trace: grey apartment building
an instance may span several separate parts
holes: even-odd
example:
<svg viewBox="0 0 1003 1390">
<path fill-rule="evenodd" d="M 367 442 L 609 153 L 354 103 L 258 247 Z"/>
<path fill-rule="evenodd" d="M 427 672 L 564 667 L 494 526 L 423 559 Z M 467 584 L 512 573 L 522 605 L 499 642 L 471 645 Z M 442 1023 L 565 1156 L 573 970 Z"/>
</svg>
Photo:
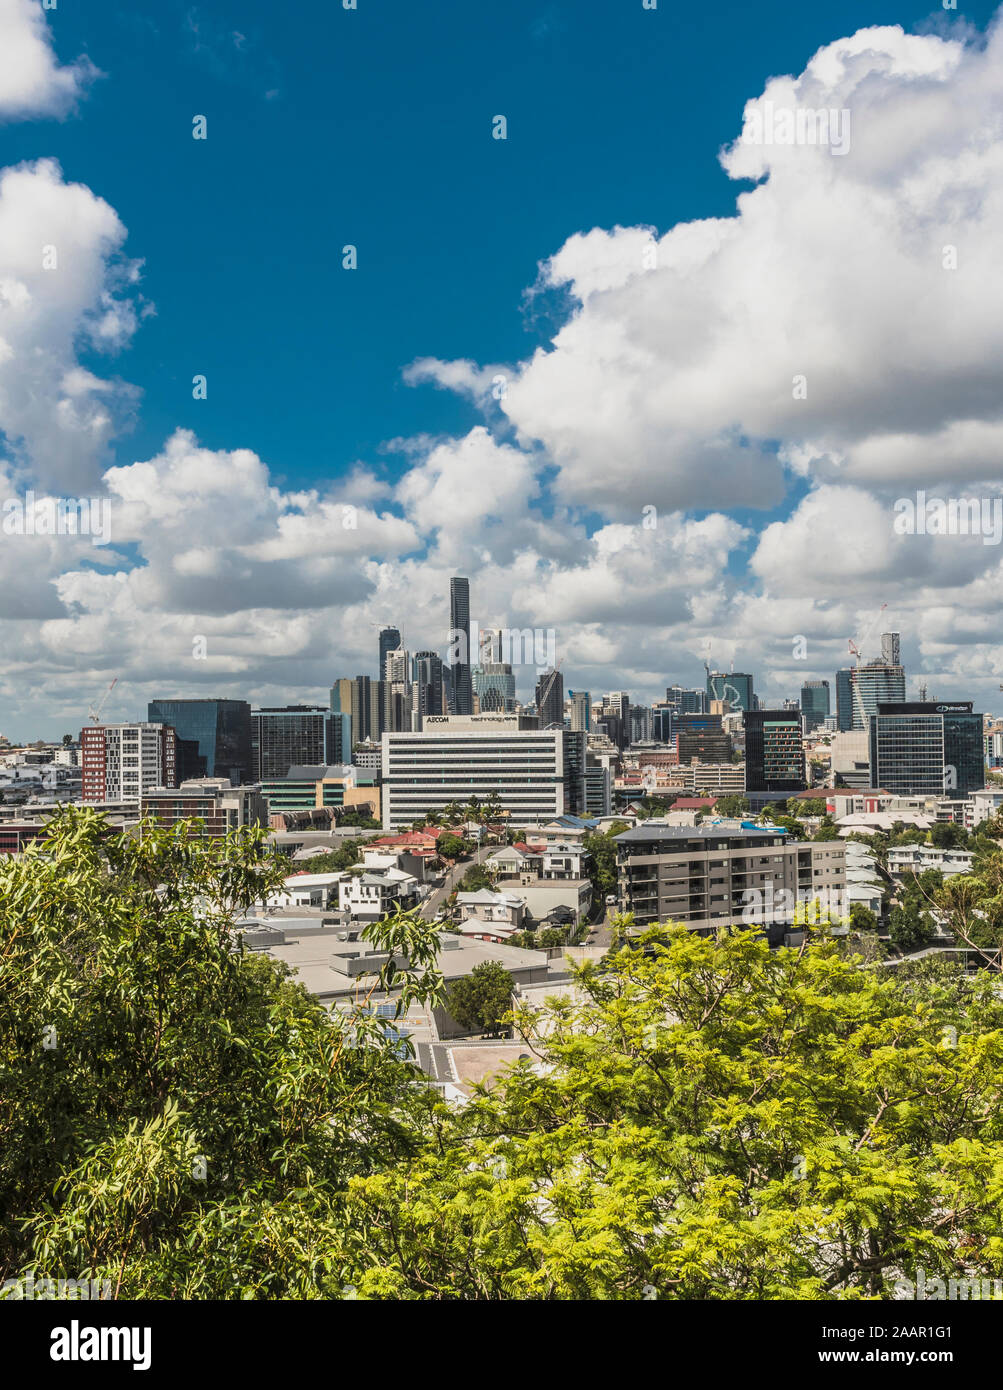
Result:
<svg viewBox="0 0 1003 1390">
<path fill-rule="evenodd" d="M 845 846 L 840 842 L 807 843 L 789 840 L 784 833 L 766 828 L 740 828 L 663 826 L 648 823 L 616 836 L 619 910 L 633 913 L 636 926 L 669 921 L 683 924 L 696 931 L 709 931 L 731 924 L 741 927 L 746 908 L 757 902 L 749 890 L 760 893 L 763 905 L 772 904 L 771 917 L 761 924 L 771 943 L 779 943 L 793 918 L 793 904 L 820 896 L 831 900 L 846 889 Z M 790 913 L 784 913 L 782 893 L 789 895 Z"/>
</svg>

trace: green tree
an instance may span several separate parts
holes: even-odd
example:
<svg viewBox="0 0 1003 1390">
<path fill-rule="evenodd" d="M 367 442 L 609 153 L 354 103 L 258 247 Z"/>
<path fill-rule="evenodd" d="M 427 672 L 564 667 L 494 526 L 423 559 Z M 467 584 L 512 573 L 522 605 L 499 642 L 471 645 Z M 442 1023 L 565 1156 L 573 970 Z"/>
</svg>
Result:
<svg viewBox="0 0 1003 1390">
<path fill-rule="evenodd" d="M 276 961 L 243 950 L 233 922 L 280 881 L 285 868 L 266 850 L 263 832 L 241 830 L 212 843 L 145 822 L 138 834 L 118 833 L 93 811 L 66 808 L 54 815 L 41 848 L 0 862 L 0 1279 L 35 1268 L 49 1276 L 109 1279 L 116 1296 L 171 1298 L 338 1297 L 346 1282 L 337 1257 L 350 1181 L 393 1164 L 411 1150 L 425 1129 L 432 1098 L 370 1007 L 389 988 L 430 1005 L 442 997 L 435 931 L 416 914 L 397 915 L 365 930 L 388 961 L 380 975 L 360 980 L 360 1003 L 346 1013 L 321 1007 Z"/>
<path fill-rule="evenodd" d="M 963 826 L 952 822 L 936 822 L 930 827 L 929 838 L 931 844 L 939 849 L 948 850 L 965 849 L 969 844 L 969 835 Z"/>
<path fill-rule="evenodd" d="M 714 808 L 714 814 L 729 818 L 735 818 L 747 816 L 750 810 L 750 804 L 747 797 L 736 795 L 728 795 L 717 798 Z"/>
<path fill-rule="evenodd" d="M 852 903 L 850 910 L 850 924 L 854 931 L 876 933 L 878 929 L 878 917 L 862 903 Z"/>
<path fill-rule="evenodd" d="M 494 890 L 494 886 L 486 869 L 480 864 L 472 864 L 463 877 L 459 886 L 461 892 L 476 892 L 483 889 Z"/>
<path fill-rule="evenodd" d="M 472 1032 L 486 1033 L 492 1035 L 507 1034 L 509 1028 L 503 1021 L 512 1010 L 513 978 L 497 961 L 486 961 L 475 967 L 469 975 L 453 982 L 447 995 L 446 1006 L 460 1027 Z"/>
<path fill-rule="evenodd" d="M 460 858 L 469 851 L 469 843 L 455 834 L 447 833 L 439 836 L 437 840 L 437 852 L 443 857 L 455 860 Z"/>
<path fill-rule="evenodd" d="M 587 833 L 583 840 L 583 847 L 587 854 L 586 868 L 590 881 L 594 898 L 601 902 L 607 895 L 616 891 L 617 883 L 616 836 L 628 827 L 622 822 L 622 829 L 615 824 L 608 832 Z"/>
<path fill-rule="evenodd" d="M 889 935 L 892 943 L 901 953 L 907 953 L 926 946 L 933 935 L 933 924 L 930 914 L 922 912 L 916 901 L 909 899 L 892 909 L 889 920 Z"/>
<path fill-rule="evenodd" d="M 830 842 L 840 839 L 839 829 L 835 824 L 823 822 L 813 834 L 812 839 L 817 842 Z"/>
<path fill-rule="evenodd" d="M 774 950 L 743 931 L 712 940 L 675 928 L 648 932 L 635 944 L 577 972 L 577 995 L 517 1010 L 517 1030 L 532 1061 L 514 1065 L 445 1121 L 436 1141 L 403 1165 L 353 1182 L 355 1283 L 363 1297 L 473 1300 L 524 1299 L 640 1299 L 650 1287 L 666 1300 L 889 1299 L 899 1279 L 1003 1275 L 995 1174 L 1003 1128 L 997 1085 L 1003 1061 L 1003 1005 L 988 974 L 961 989 L 928 975 L 869 969 L 840 958 L 836 941 L 820 941 L 802 950 Z"/>
</svg>

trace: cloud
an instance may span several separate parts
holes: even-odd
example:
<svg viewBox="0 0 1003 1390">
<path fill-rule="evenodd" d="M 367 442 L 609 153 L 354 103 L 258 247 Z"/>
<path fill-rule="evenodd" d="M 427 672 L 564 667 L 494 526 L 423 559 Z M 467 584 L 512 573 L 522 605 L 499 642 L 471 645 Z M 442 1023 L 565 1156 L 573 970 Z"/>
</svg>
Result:
<svg viewBox="0 0 1003 1390">
<path fill-rule="evenodd" d="M 100 73 L 87 57 L 82 56 L 69 66 L 60 66 L 53 51 L 51 35 L 40 0 L 0 0 L 0 121 L 40 117 L 62 117 L 72 111 L 90 84 Z"/>
<path fill-rule="evenodd" d="M 57 163 L 43 160 L 6 169 L 0 173 L 0 428 L 16 458 L 42 485 L 71 488 L 71 496 L 94 487 L 107 463 L 108 444 L 135 404 L 137 391 L 122 381 L 102 379 L 78 363 L 81 348 L 108 353 L 122 349 L 130 340 L 146 307 L 136 289 L 141 266 L 120 256 L 127 232 L 113 209 L 84 185 L 65 182 Z"/>
</svg>

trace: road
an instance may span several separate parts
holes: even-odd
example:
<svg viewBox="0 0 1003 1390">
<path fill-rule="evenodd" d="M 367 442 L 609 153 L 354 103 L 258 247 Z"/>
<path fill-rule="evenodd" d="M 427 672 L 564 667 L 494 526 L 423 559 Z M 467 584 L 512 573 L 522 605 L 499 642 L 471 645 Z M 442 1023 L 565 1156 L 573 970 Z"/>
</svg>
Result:
<svg viewBox="0 0 1003 1390">
<path fill-rule="evenodd" d="M 423 902 L 421 910 L 422 916 L 428 920 L 432 919 L 451 891 L 460 881 L 474 863 L 481 864 L 485 858 L 496 852 L 499 846 L 492 844 L 483 846 L 475 852 L 474 857 L 459 862 L 448 873 L 442 885 L 434 890 Z"/>
</svg>

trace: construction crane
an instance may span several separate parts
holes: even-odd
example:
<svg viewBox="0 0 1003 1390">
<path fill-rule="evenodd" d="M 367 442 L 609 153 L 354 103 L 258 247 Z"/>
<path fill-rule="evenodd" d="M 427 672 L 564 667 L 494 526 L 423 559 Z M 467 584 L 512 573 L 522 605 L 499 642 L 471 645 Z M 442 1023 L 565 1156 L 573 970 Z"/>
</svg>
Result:
<svg viewBox="0 0 1003 1390">
<path fill-rule="evenodd" d="M 860 720 L 860 727 L 864 729 L 868 727 L 866 713 L 864 709 L 857 676 L 861 659 L 862 650 L 887 607 L 887 603 L 882 603 L 877 613 L 855 641 L 849 638 L 848 643 L 849 654 L 855 659 L 850 672 L 850 679 L 853 696 L 853 707 Z"/>
<path fill-rule="evenodd" d="M 90 706 L 88 714 L 89 719 L 95 724 L 100 723 L 101 715 L 105 705 L 114 687 L 117 683 L 117 676 L 112 681 L 99 702 L 97 707 Z"/>
</svg>

